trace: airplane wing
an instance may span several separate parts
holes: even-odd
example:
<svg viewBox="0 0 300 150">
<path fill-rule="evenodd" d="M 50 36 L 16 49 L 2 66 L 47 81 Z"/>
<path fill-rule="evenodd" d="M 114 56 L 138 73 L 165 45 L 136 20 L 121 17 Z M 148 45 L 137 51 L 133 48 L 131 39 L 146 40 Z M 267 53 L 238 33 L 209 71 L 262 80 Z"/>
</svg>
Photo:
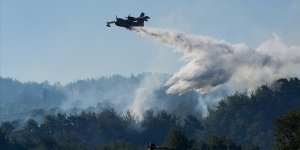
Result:
<svg viewBox="0 0 300 150">
<path fill-rule="evenodd" d="M 136 17 L 136 19 L 144 19 L 145 21 L 149 21 L 147 20 L 151 18 L 148 16 L 143 16 L 141 17 Z"/>
</svg>

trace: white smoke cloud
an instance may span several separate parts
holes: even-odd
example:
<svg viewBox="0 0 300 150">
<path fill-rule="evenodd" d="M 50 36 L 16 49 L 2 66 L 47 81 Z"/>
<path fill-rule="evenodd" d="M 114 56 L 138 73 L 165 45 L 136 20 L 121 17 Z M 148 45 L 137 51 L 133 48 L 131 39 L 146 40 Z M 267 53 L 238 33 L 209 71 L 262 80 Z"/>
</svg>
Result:
<svg viewBox="0 0 300 150">
<path fill-rule="evenodd" d="M 154 92 L 160 88 L 163 84 L 164 81 L 163 77 L 158 74 L 150 74 L 146 76 L 145 77 L 140 85 L 136 90 L 134 94 L 134 98 L 131 107 L 130 105 L 130 110 L 132 110 L 135 114 L 141 118 L 143 117 L 143 114 L 145 110 L 152 109 L 163 109 L 158 105 L 157 100 L 158 100 Z"/>
<path fill-rule="evenodd" d="M 300 47 L 285 45 L 278 35 L 274 35 L 272 39 L 264 42 L 255 49 L 250 49 L 244 44 L 231 44 L 224 41 L 205 36 L 188 35 L 174 31 L 145 27 L 143 28 L 134 28 L 133 30 L 143 37 L 151 37 L 155 39 L 166 46 L 170 47 L 183 54 L 182 59 L 187 63 L 178 70 L 165 84 L 168 88 L 166 92 L 170 94 L 173 93 L 182 94 L 189 91 L 195 91 L 205 93 L 226 83 L 233 90 L 242 90 L 239 88 L 250 88 L 268 82 L 277 78 L 295 76 L 299 76 L 300 70 L 296 69 L 300 67 Z"/>
</svg>

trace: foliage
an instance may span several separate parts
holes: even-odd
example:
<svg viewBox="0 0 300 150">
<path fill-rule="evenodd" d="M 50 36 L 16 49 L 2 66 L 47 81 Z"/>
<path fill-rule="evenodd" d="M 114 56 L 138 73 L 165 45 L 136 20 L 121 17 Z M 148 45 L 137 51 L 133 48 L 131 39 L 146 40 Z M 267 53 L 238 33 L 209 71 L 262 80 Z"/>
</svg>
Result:
<svg viewBox="0 0 300 150">
<path fill-rule="evenodd" d="M 252 93 L 249 94 L 245 92 L 243 93 L 237 93 L 222 100 L 219 104 L 216 109 L 210 110 L 209 115 L 206 119 L 206 126 L 207 130 L 216 134 L 228 137 L 242 144 L 247 145 L 251 145 L 251 144 L 259 146 L 262 149 L 271 149 L 272 145 L 273 135 L 273 127 L 274 129 L 273 121 L 274 117 L 285 114 L 290 110 L 300 107 L 300 80 L 296 78 L 289 79 L 291 80 L 284 79 L 280 79 L 275 82 L 270 86 L 264 85 L 258 88 Z"/>
<path fill-rule="evenodd" d="M 180 131 L 176 130 L 172 130 L 167 134 L 166 139 L 164 145 L 166 145 L 166 147 L 167 147 L 180 150 L 186 149 L 187 150 L 191 146 L 188 137 L 186 137 L 184 133 Z"/>
<path fill-rule="evenodd" d="M 10 150 L 8 149 L 19 150 L 24 150 L 27 148 L 25 147 L 20 144 L 13 141 L 10 141 L 7 137 L 6 133 L 1 130 L 0 131 L 0 149 L 5 149 Z"/>
<path fill-rule="evenodd" d="M 202 148 L 201 149 L 218 150 L 241 150 L 242 148 L 234 143 L 233 141 L 227 138 L 223 137 L 219 137 L 215 135 L 211 134 L 207 137 L 207 139 L 206 143 L 202 144 Z"/>
<path fill-rule="evenodd" d="M 146 145 L 151 141 L 158 145 L 169 147 L 176 149 L 196 150 L 203 149 L 232 149 L 236 150 L 241 149 L 249 150 L 266 149 L 271 149 L 274 135 L 274 148 L 281 149 L 291 149 L 286 145 L 293 146 L 291 143 L 299 142 L 299 111 L 292 112 L 284 117 L 278 117 L 275 121 L 276 126 L 274 131 L 274 117 L 285 115 L 290 110 L 300 107 L 300 81 L 296 78 L 292 79 L 280 79 L 270 85 L 264 85 L 258 88 L 254 92 L 248 93 L 249 92 L 236 93 L 221 100 L 215 109 L 210 109 L 208 117 L 202 119 L 200 115 L 186 115 L 180 116 L 175 112 L 171 113 L 165 110 L 158 111 L 150 110 L 145 111 L 142 120 L 138 120 L 138 118 L 133 112 L 129 111 L 122 115 L 116 110 L 109 107 L 101 109 L 101 111 L 84 111 L 75 109 L 70 113 L 63 113 L 54 109 L 49 113 L 42 109 L 36 109 L 35 114 L 41 117 L 38 119 L 34 118 L 23 121 L 18 121 L 2 122 L 0 129 L 0 149 L 97 149 L 101 150 L 118 149 L 127 149 L 132 150 L 145 149 Z M 79 82 L 70 86 L 70 88 L 81 83 L 83 87 L 87 82 Z M 113 78 L 121 80 L 124 78 L 118 77 Z M 182 100 L 188 97 L 182 96 Z M 13 82 L 15 85 L 19 82 Z M 163 97 L 167 95 L 160 94 Z"/>
<path fill-rule="evenodd" d="M 125 141 L 115 141 L 111 142 L 107 144 L 101 145 L 96 147 L 95 150 L 137 150 L 137 148 L 133 145 Z"/>
<path fill-rule="evenodd" d="M 163 110 L 156 114 L 155 115 L 153 110 L 149 110 L 145 112 L 143 121 L 141 122 L 141 126 L 143 129 L 142 134 L 145 140 L 141 141 L 144 142 L 149 142 L 149 140 L 155 142 L 153 143 L 161 144 L 164 139 L 166 134 L 168 133 L 170 129 L 175 128 L 176 128 L 178 118 L 176 118 L 176 116 L 170 114 Z"/>
<path fill-rule="evenodd" d="M 296 109 L 298 110 L 291 111 L 286 115 L 283 117 L 277 117 L 275 120 L 275 130 L 274 137 L 275 135 L 274 144 L 274 148 L 279 150 L 292 149 L 300 149 L 300 109 Z"/>
</svg>

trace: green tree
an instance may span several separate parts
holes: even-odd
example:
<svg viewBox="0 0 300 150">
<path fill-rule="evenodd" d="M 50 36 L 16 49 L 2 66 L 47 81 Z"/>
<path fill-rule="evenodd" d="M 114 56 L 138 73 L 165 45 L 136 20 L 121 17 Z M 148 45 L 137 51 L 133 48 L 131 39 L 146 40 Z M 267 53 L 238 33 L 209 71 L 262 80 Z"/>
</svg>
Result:
<svg viewBox="0 0 300 150">
<path fill-rule="evenodd" d="M 186 136 L 183 132 L 176 130 L 172 129 L 174 130 L 172 130 L 167 134 L 164 145 L 166 145 L 166 147 L 171 148 L 178 150 L 185 150 L 189 149 L 190 145 L 189 139 Z"/>
<path fill-rule="evenodd" d="M 20 144 L 18 143 L 10 142 L 8 138 L 7 140 L 7 136 L 1 129 L 0 131 L 0 149 L 3 150 L 1 149 L 6 150 L 25 150 L 26 148 Z"/>
<path fill-rule="evenodd" d="M 101 145 L 95 147 L 95 150 L 137 150 L 137 148 L 131 144 L 125 141 L 114 141 L 107 144 Z"/>
<path fill-rule="evenodd" d="M 177 117 L 174 115 L 170 114 L 164 110 L 160 111 L 155 114 L 153 110 L 149 110 L 144 113 L 144 118 L 141 123 L 141 127 L 144 128 L 142 134 L 144 140 L 140 142 L 147 142 L 152 141 L 156 144 L 160 145 L 163 141 L 165 137 L 172 128 L 176 128 L 177 126 Z"/>
<path fill-rule="evenodd" d="M 207 139 L 207 142 L 205 148 L 206 146 L 208 150 L 241 150 L 241 147 L 237 145 L 231 140 L 227 138 L 223 137 L 219 137 L 215 135 L 211 134 L 210 134 Z"/>
<path fill-rule="evenodd" d="M 290 111 L 286 116 L 282 117 L 277 117 L 275 120 L 275 130 L 274 137 L 275 135 L 274 142 L 274 148 L 280 150 L 288 150 L 293 149 L 295 150 L 300 148 L 300 109 L 292 111 Z"/>
<path fill-rule="evenodd" d="M 7 139 L 6 140 L 6 136 L 5 133 L 0 130 L 0 148 L 3 149 L 8 149 L 9 145 L 9 143 Z"/>
<path fill-rule="evenodd" d="M 183 127 L 185 134 L 189 137 L 194 137 L 198 135 L 196 134 L 200 134 L 198 133 L 204 129 L 204 127 L 202 125 L 201 121 L 194 116 L 190 115 L 189 115 L 184 119 L 184 123 Z"/>
</svg>

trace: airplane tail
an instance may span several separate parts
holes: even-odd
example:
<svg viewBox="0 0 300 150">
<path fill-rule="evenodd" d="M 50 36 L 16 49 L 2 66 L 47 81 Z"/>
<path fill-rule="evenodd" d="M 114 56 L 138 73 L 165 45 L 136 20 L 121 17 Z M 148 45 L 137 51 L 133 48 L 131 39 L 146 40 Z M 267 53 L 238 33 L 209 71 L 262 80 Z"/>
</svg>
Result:
<svg viewBox="0 0 300 150">
<path fill-rule="evenodd" d="M 146 13 L 142 12 L 139 17 L 141 18 L 139 20 L 138 18 L 138 23 L 142 25 L 143 27 L 144 25 L 144 21 L 149 21 L 147 20 L 151 18 L 149 16 L 145 16 L 145 14 Z"/>
<path fill-rule="evenodd" d="M 140 15 L 140 17 L 144 17 L 145 15 L 145 13 L 143 11 Z"/>
<path fill-rule="evenodd" d="M 146 20 L 144 18 L 140 18 L 137 20 L 138 24 L 141 24 L 139 25 L 144 26 L 144 22 Z M 144 14 L 146 13 L 142 12 L 139 17 L 144 17 L 146 15 Z"/>
</svg>

